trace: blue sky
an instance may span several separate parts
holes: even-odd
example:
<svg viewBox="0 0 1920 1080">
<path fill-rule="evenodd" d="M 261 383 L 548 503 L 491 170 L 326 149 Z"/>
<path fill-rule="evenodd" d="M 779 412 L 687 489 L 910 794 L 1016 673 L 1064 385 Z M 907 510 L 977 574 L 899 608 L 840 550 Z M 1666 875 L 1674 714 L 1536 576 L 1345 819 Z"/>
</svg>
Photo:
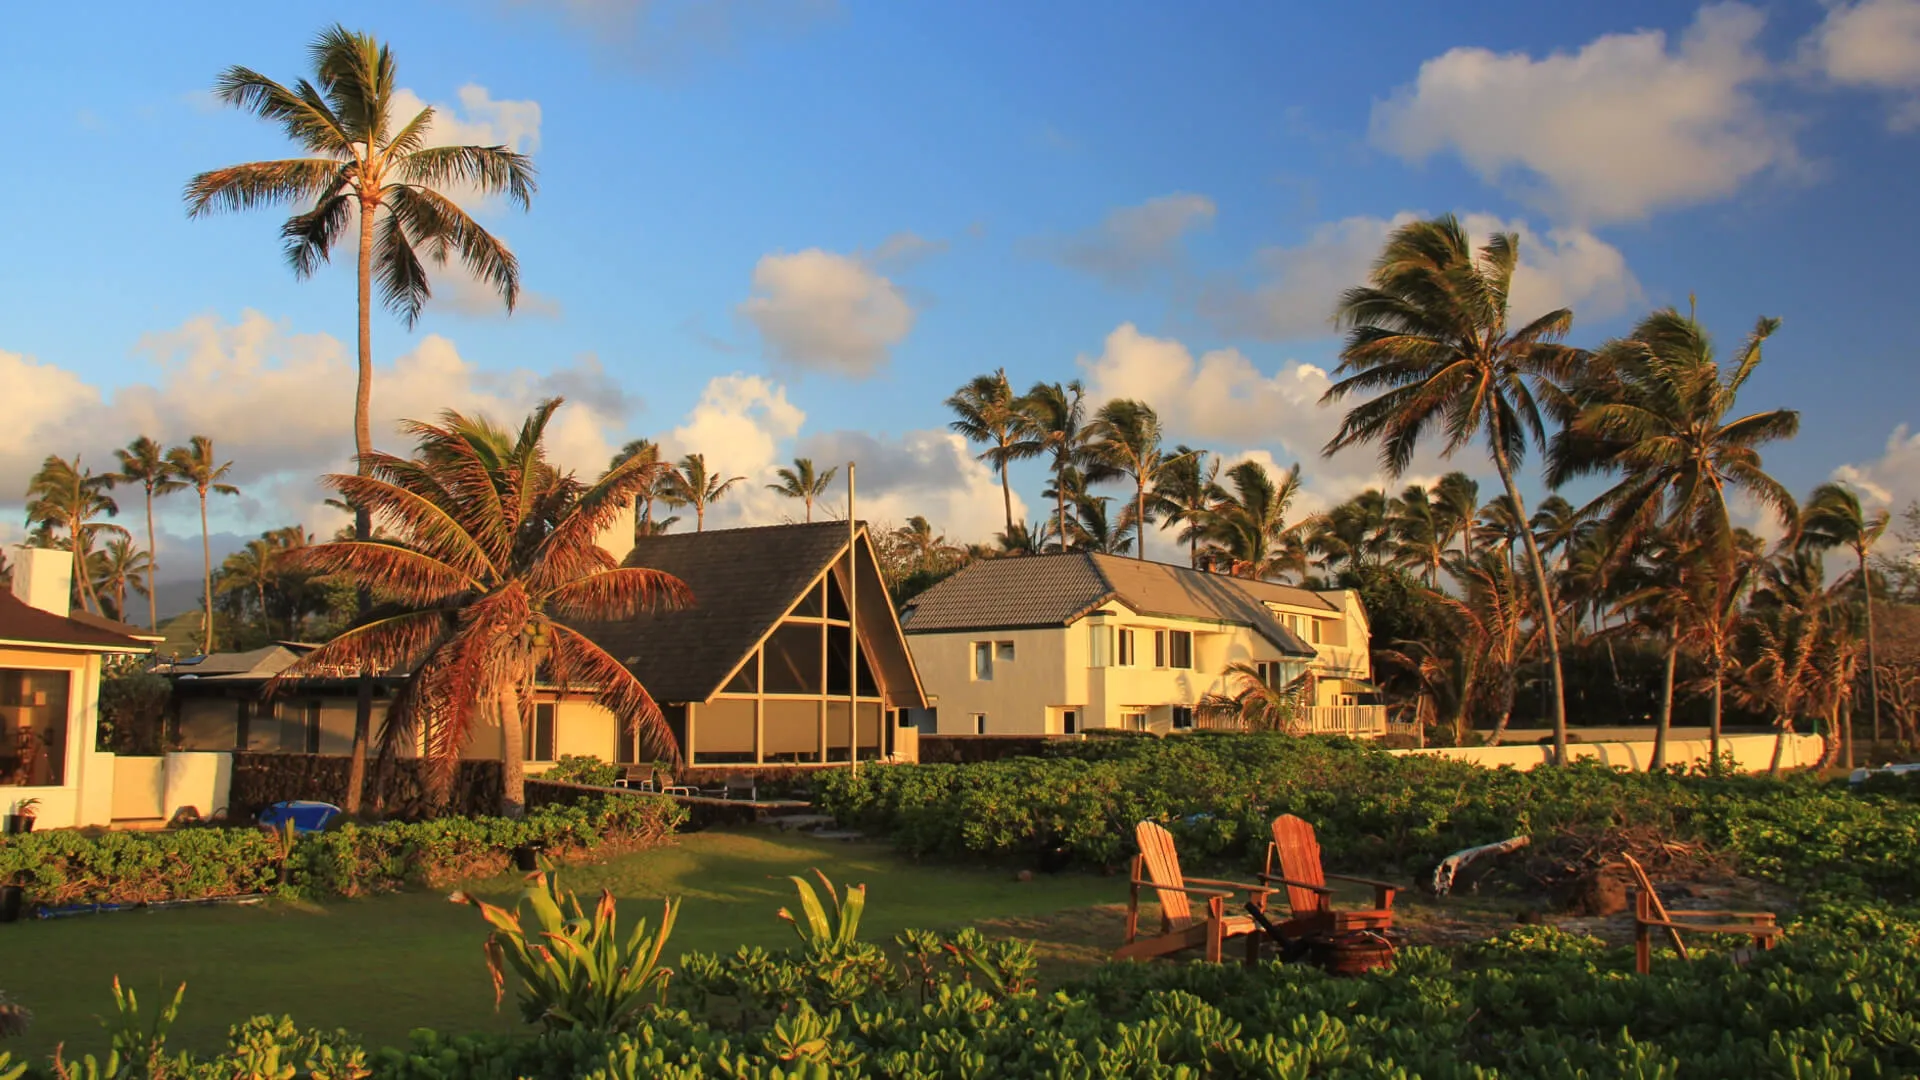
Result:
<svg viewBox="0 0 1920 1080">
<path fill-rule="evenodd" d="M 554 391 L 573 399 L 555 445 L 582 469 L 628 438 L 648 434 L 752 480 L 718 521 L 765 521 L 792 511 L 758 489 L 768 469 L 797 453 L 861 463 L 864 517 L 926 515 L 958 539 L 998 529 L 999 494 L 943 430 L 942 399 L 968 375 L 1002 365 L 1018 383 L 1083 377 L 1097 393 L 1147 397 L 1181 440 L 1306 467 L 1309 509 L 1376 479 L 1366 454 L 1317 457 L 1336 416 L 1313 405 L 1337 349 L 1325 316 L 1399 215 L 1456 211 L 1475 228 L 1522 231 L 1526 304 L 1573 306 L 1576 343 L 1593 344 L 1691 292 L 1727 351 L 1762 313 L 1785 319 L 1745 404 L 1803 410 L 1802 435 L 1766 460 L 1798 492 L 1837 473 L 1896 505 L 1920 495 L 1916 369 L 1900 312 L 1916 289 L 1906 252 L 1920 240 L 1920 0 L 1688 7 L 1670 4 L 962 4 L 744 0 L 695 5 L 668 0 L 452 1 L 427 5 L 273 6 L 189 22 L 148 4 L 14 11 L 0 46 L 0 125 L 16 152 L 0 178 L 0 396 L 15 404 L 0 440 L 0 540 L 20 521 L 11 497 L 43 454 L 83 452 L 94 462 L 142 430 L 168 440 L 207 430 L 233 459 L 247 495 L 215 512 L 225 542 L 297 519 L 330 528 L 311 476 L 342 464 L 350 443 L 351 258 L 302 283 L 281 262 L 272 211 L 187 221 L 179 189 L 199 169 L 290 153 L 275 130 L 211 100 L 206 88 L 228 63 L 297 79 L 310 37 L 332 19 L 391 41 L 404 85 L 464 141 L 511 141 L 537 161 L 542 187 L 530 213 L 477 207 L 521 257 L 528 301 L 508 320 L 446 270 L 418 327 L 376 315 L 376 413 L 387 421 L 452 405 L 509 414 Z M 170 537 L 192 535 L 191 507 L 179 500 L 165 511 Z M 1015 477 L 1030 509 L 1043 485 L 1036 470 Z M 1450 467 L 1428 454 L 1413 479 Z"/>
</svg>

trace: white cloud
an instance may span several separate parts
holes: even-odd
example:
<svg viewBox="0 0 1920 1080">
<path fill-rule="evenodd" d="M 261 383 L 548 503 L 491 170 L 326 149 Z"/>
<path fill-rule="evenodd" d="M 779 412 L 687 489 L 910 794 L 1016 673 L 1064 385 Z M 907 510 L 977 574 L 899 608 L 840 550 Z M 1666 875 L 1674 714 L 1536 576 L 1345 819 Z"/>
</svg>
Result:
<svg viewBox="0 0 1920 1080">
<path fill-rule="evenodd" d="M 798 433 L 806 414 L 788 401 L 784 388 L 761 376 L 736 373 L 711 379 L 685 421 L 662 440 L 666 455 L 674 460 L 687 453 L 703 453 L 710 473 L 719 476 L 743 475 L 752 481 L 776 467 L 779 447 Z"/>
<path fill-rule="evenodd" d="M 1832 472 L 1831 479 L 1854 488 L 1867 508 L 1885 508 L 1897 514 L 1910 504 L 1920 500 L 1920 434 L 1902 423 L 1892 431 L 1879 458 L 1865 462 L 1842 464 Z"/>
<path fill-rule="evenodd" d="M 1259 281 L 1250 288 L 1236 283 L 1217 283 L 1201 294 L 1198 309 L 1224 333 L 1272 341 L 1333 335 L 1333 314 L 1341 292 L 1364 281 L 1390 231 L 1426 215 L 1405 210 L 1389 219 L 1362 215 L 1319 225 L 1300 246 L 1265 248 L 1256 258 Z M 1509 307 L 1515 325 L 1562 306 L 1572 307 L 1577 317 L 1602 318 L 1616 314 L 1641 298 L 1641 289 L 1620 250 L 1583 228 L 1559 227 L 1536 233 L 1525 221 L 1509 221 L 1477 212 L 1461 218 L 1476 245 L 1497 230 L 1519 234 L 1521 259 L 1515 273 Z"/>
<path fill-rule="evenodd" d="M 458 105 L 434 103 L 435 112 L 423 140 L 424 146 L 463 145 L 495 146 L 503 145 L 524 154 L 533 154 L 540 149 L 542 114 L 540 103 L 532 100 L 495 100 L 485 86 L 469 83 L 457 90 Z M 429 105 L 416 92 L 403 87 L 395 91 L 392 101 L 393 115 L 409 120 Z"/>
<path fill-rule="evenodd" d="M 431 310 L 448 311 L 471 318 L 503 318 L 510 314 L 515 316 L 554 319 L 561 318 L 564 309 L 559 300 L 548 294 L 522 288 L 513 311 L 508 312 L 498 292 L 490 285 L 478 281 L 455 262 L 449 262 L 447 267 L 435 270 L 435 294 L 429 306 Z"/>
<path fill-rule="evenodd" d="M 910 231 L 902 231 L 887 238 L 869 254 L 868 261 L 876 265 L 909 266 L 946 251 L 950 245 L 944 240 L 927 238 Z"/>
<path fill-rule="evenodd" d="M 827 432 L 801 438 L 793 450 L 796 456 L 812 457 L 818 468 L 841 467 L 829 498 L 836 514 L 845 514 L 845 462 L 857 464 L 856 512 L 863 521 L 901 525 L 911 516 L 920 515 L 955 542 L 984 542 L 1001 531 L 1005 523 L 1005 505 L 996 474 L 980 461 L 963 438 L 949 431 L 928 428 L 893 436 L 850 431 Z M 1011 497 L 1015 521 L 1026 521 L 1027 506 L 1016 489 Z"/>
<path fill-rule="evenodd" d="M 1838 85 L 1904 93 L 1889 116 L 1889 126 L 1903 132 L 1920 126 L 1920 79 L 1920 0 L 1862 0 L 1862 2 L 1833 4 L 1822 22 L 1804 44 L 1804 53 L 1824 75 Z"/>
<path fill-rule="evenodd" d="M 774 359 L 797 369 L 823 371 L 858 378 L 873 375 L 888 363 L 890 349 L 908 336 L 917 314 L 898 287 L 864 260 L 815 248 L 791 254 L 770 254 L 761 258 L 753 273 L 754 294 L 738 306 L 739 313 L 754 325 Z"/>
<path fill-rule="evenodd" d="M 1049 255 L 1061 264 L 1118 285 L 1138 285 L 1154 272 L 1178 261 L 1183 238 L 1190 232 L 1211 224 L 1217 214 L 1214 200 L 1202 194 L 1173 193 L 1111 211 L 1099 225 L 1077 235 L 1042 245 Z"/>
<path fill-rule="evenodd" d="M 1665 31 L 1649 30 L 1601 36 L 1574 53 L 1557 53 L 1541 58 L 1474 47 L 1457 47 L 1423 64 L 1414 83 L 1374 106 L 1370 135 L 1375 144 L 1416 163 L 1450 149 L 1487 182 L 1519 178 L 1523 194 L 1552 212 L 1582 223 L 1638 219 L 1657 209 L 1698 203 L 1726 195 L 1767 170 L 1795 168 L 1799 162 L 1786 120 L 1767 111 L 1753 89 L 1771 74 L 1771 64 L 1756 46 L 1765 18 L 1759 10 L 1735 2 L 1705 6 L 1671 48 Z"/>
</svg>

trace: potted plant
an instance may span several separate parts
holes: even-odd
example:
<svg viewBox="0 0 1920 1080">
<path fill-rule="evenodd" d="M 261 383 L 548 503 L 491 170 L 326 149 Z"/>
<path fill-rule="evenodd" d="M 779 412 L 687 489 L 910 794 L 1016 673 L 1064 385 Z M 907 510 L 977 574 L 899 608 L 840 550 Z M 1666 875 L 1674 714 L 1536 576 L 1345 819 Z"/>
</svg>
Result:
<svg viewBox="0 0 1920 1080">
<path fill-rule="evenodd" d="M 15 801 L 11 812 L 4 817 L 4 833 L 9 835 L 31 833 L 39 801 L 36 797 Z"/>
</svg>

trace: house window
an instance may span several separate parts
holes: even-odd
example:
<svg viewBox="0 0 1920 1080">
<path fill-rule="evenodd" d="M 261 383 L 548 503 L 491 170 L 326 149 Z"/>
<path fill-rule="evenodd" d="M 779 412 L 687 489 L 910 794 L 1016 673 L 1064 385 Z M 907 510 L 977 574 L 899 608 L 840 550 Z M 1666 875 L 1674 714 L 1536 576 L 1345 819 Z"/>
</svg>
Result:
<svg viewBox="0 0 1920 1080">
<path fill-rule="evenodd" d="M 1296 661 L 1260 661 L 1255 665 L 1261 683 L 1274 690 L 1285 690 L 1302 672 L 1304 665 Z"/>
<path fill-rule="evenodd" d="M 992 642 L 975 642 L 973 646 L 973 678 L 977 681 L 990 681 L 993 677 L 994 655 L 994 646 Z"/>
<path fill-rule="evenodd" d="M 1175 730 L 1187 730 L 1194 728 L 1194 711 L 1192 707 L 1181 705 L 1171 706 L 1171 727 Z"/>
<path fill-rule="evenodd" d="M 550 762 L 555 759 L 555 718 L 556 706 L 552 703 L 537 703 L 534 708 L 531 719 L 526 725 L 523 732 L 523 760 L 537 763 Z"/>
<path fill-rule="evenodd" d="M 1064 709 L 1062 713 L 1062 729 L 1064 734 L 1078 734 L 1078 709 Z"/>
<path fill-rule="evenodd" d="M 817 695 L 823 692 L 824 641 L 820 625 L 787 621 L 778 627 L 766 642 L 764 650 L 764 692 L 771 694 L 794 694 Z"/>
<path fill-rule="evenodd" d="M 57 670 L 0 669 L 0 786 L 63 786 L 66 757 L 70 673 Z"/>
<path fill-rule="evenodd" d="M 1012 662 L 1015 658 L 1015 644 L 1009 640 L 995 643 L 996 660 L 1002 662 Z"/>
<path fill-rule="evenodd" d="M 1187 631 L 1162 630 L 1155 632 L 1155 666 L 1159 668 L 1192 669 L 1192 633 Z"/>
<path fill-rule="evenodd" d="M 987 715 L 983 713 L 974 713 L 972 717 L 974 730 L 974 734 L 979 735 L 983 735 L 987 733 Z"/>
<path fill-rule="evenodd" d="M 1136 661 L 1134 630 L 1129 629 L 1116 630 L 1118 666 L 1129 667 L 1135 665 Z"/>
<path fill-rule="evenodd" d="M 907 708 L 894 709 L 895 726 L 899 728 L 912 728 L 916 726 L 913 718 L 911 709 Z"/>
<path fill-rule="evenodd" d="M 1099 624 L 1089 624 L 1089 667 L 1101 668 L 1111 666 L 1111 654 L 1112 632 L 1109 627 Z"/>
<path fill-rule="evenodd" d="M 1148 715 L 1144 712 L 1124 712 L 1121 717 L 1121 728 L 1125 730 L 1138 731 L 1148 731 Z"/>
</svg>

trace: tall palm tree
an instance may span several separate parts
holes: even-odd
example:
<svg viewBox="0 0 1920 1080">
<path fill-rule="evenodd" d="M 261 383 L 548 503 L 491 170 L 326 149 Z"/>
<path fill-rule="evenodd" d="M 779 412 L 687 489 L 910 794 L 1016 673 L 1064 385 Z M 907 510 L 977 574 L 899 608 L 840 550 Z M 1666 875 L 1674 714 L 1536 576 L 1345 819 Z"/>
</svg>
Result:
<svg viewBox="0 0 1920 1080">
<path fill-rule="evenodd" d="M 109 539 L 102 550 L 93 554 L 92 560 L 98 560 L 91 573 L 96 593 L 114 597 L 113 618 L 127 621 L 127 594 L 129 590 L 140 595 L 149 595 L 150 569 L 150 553 L 134 547 L 129 537 L 121 535 Z"/>
<path fill-rule="evenodd" d="M 745 480 L 742 475 L 723 479 L 709 473 L 703 453 L 690 453 L 665 474 L 664 489 L 667 498 L 677 503 L 691 506 L 696 510 L 697 531 L 704 531 L 704 515 L 707 508 L 724 496 L 737 484 Z"/>
<path fill-rule="evenodd" d="M 1588 519 L 1565 498 L 1555 494 L 1545 497 L 1529 520 L 1529 526 L 1543 555 L 1557 556 L 1562 567 L 1576 543 Z"/>
<path fill-rule="evenodd" d="M 636 492 L 635 540 L 665 532 L 678 518 L 672 518 L 656 521 L 654 514 L 654 503 L 665 503 L 670 506 L 677 505 L 668 493 L 670 466 L 660 461 L 659 446 L 651 440 L 642 438 L 628 441 L 610 460 L 609 469 L 617 468 L 630 460 L 637 460 L 642 468 L 644 478 Z"/>
<path fill-rule="evenodd" d="M 1068 506 L 1074 494 L 1083 493 L 1089 484 L 1119 475 L 1111 467 L 1092 458 L 1088 450 L 1099 433 L 1087 421 L 1084 385 L 1076 380 L 1063 385 L 1059 383 L 1036 383 L 1021 400 L 1021 405 L 1036 453 L 1047 454 L 1054 479 L 1051 492 L 1056 504 L 1054 531 L 1060 538 L 1063 551 L 1069 531 Z"/>
<path fill-rule="evenodd" d="M 147 556 L 145 564 L 146 586 L 141 591 L 147 597 L 149 606 L 149 628 L 157 631 L 157 601 L 153 585 L 157 567 L 157 548 L 153 508 L 155 498 L 176 492 L 183 486 L 173 475 L 161 444 L 148 436 L 142 435 L 115 452 L 121 466 L 115 475 L 116 483 L 139 484 L 145 496 L 147 547 Z"/>
<path fill-rule="evenodd" d="M 1228 470 L 1207 518 L 1205 534 L 1209 548 L 1202 560 L 1234 576 L 1263 580 L 1289 573 L 1299 575 L 1305 572 L 1304 554 L 1297 540 L 1299 524 L 1289 526 L 1285 520 L 1301 489 L 1301 469 L 1297 463 L 1276 480 L 1260 462 L 1248 459 Z"/>
<path fill-rule="evenodd" d="M 1509 558 L 1521 542 L 1522 534 L 1528 531 L 1528 522 L 1504 493 L 1491 499 L 1479 509 L 1470 528 L 1472 543 L 1484 549 L 1494 550 Z"/>
<path fill-rule="evenodd" d="M 1620 561 L 1621 590 L 1612 605 L 1615 611 L 1625 616 L 1625 622 L 1607 632 L 1659 640 L 1663 656 L 1662 681 L 1650 770 L 1666 766 L 1673 709 L 1676 670 L 1685 627 L 1695 616 L 1700 599 L 1698 592 L 1702 576 L 1698 552 L 1686 549 L 1670 537 L 1656 534 L 1645 537 L 1639 551 L 1620 553 L 1609 551 L 1609 556 Z"/>
<path fill-rule="evenodd" d="M 279 569 L 275 544 L 264 538 L 256 538 L 224 559 L 217 591 L 223 593 L 252 594 L 255 600 L 262 627 L 271 635 L 267 597 L 267 590 L 274 582 Z"/>
<path fill-rule="evenodd" d="M 187 446 L 176 446 L 167 452 L 167 461 L 175 477 L 186 487 L 190 487 L 197 493 L 203 536 L 203 655 L 213 651 L 213 578 L 207 508 L 209 494 L 238 495 L 238 488 L 223 481 L 232 468 L 232 461 L 217 464 L 211 436 L 193 435 Z"/>
<path fill-rule="evenodd" d="M 788 497 L 803 500 L 805 507 L 805 520 L 810 523 L 815 502 L 827 489 L 837 473 L 837 467 L 830 467 L 822 473 L 816 473 L 815 466 L 811 458 L 795 458 L 791 468 L 783 467 L 775 471 L 782 483 L 766 485 L 769 490 Z"/>
<path fill-rule="evenodd" d="M 1138 529 L 1130 507 L 1123 506 L 1117 520 L 1110 517 L 1107 508 L 1110 498 L 1079 494 L 1074 499 L 1075 511 L 1071 534 L 1065 547 L 1070 550 L 1122 555 L 1129 553 L 1133 548 Z"/>
<path fill-rule="evenodd" d="M 989 444 L 979 457 L 998 472 L 1002 489 L 1006 531 L 1011 532 L 1015 524 L 1011 503 L 1009 464 L 1037 456 L 1041 450 L 1021 400 L 1012 390 L 1002 367 L 993 373 L 976 376 L 949 397 L 944 404 L 957 415 L 948 428 L 974 443 Z"/>
<path fill-rule="evenodd" d="M 1451 216 L 1403 225 L 1390 236 L 1365 285 L 1348 290 L 1339 302 L 1338 322 L 1348 333 L 1337 374 L 1344 376 L 1322 398 L 1329 403 L 1369 392 L 1375 395 L 1350 409 L 1326 449 L 1327 454 L 1361 443 L 1379 443 L 1383 467 L 1394 477 L 1405 472 L 1423 435 L 1438 426 L 1449 454 L 1483 438 L 1506 492 L 1523 521 L 1526 513 L 1515 476 L 1528 448 L 1547 441 L 1542 411 L 1557 399 L 1557 382 L 1573 376 L 1583 354 L 1558 343 L 1572 327 L 1572 311 L 1559 308 L 1516 328 L 1509 324 L 1509 297 L 1519 252 L 1517 234 L 1495 234 L 1475 253 L 1460 222 Z M 1556 763 L 1567 762 L 1564 680 L 1546 565 L 1530 532 L 1522 536 L 1544 626 L 1551 678 Z"/>
<path fill-rule="evenodd" d="M 1479 484 L 1464 472 L 1454 471 L 1443 475 L 1433 487 L 1431 494 L 1444 543 L 1450 544 L 1457 539 L 1461 546 L 1461 554 L 1469 559 L 1473 558 L 1474 526 L 1479 506 Z"/>
<path fill-rule="evenodd" d="M 410 421 L 403 428 L 418 439 L 414 459 L 374 454 L 371 475 L 330 475 L 323 480 L 357 506 L 365 506 L 389 528 L 399 543 L 348 541 L 311 546 L 294 557 L 305 570 L 337 575 L 380 596 L 384 608 L 296 662 L 280 678 L 324 677 L 367 668 L 405 671 L 410 676 L 389 709 L 381 739 L 391 749 L 421 738 L 444 783 L 469 742 L 482 706 L 499 719 L 504 745 L 502 812 L 515 817 L 524 809 L 522 736 L 536 678 L 563 691 L 576 687 L 648 736 L 657 753 L 676 758 L 679 752 L 654 700 L 628 669 L 576 629 L 582 623 L 624 620 L 659 606 L 681 606 L 692 598 L 683 582 L 658 570 L 618 566 L 594 539 L 634 498 L 644 472 L 637 462 L 614 467 L 589 486 L 546 459 L 544 435 L 559 399 L 544 402 L 514 433 L 448 410 L 437 423 Z"/>
<path fill-rule="evenodd" d="M 1400 494 L 1389 501 L 1388 526 L 1392 565 L 1419 573 L 1429 588 L 1437 587 L 1439 574 L 1447 559 L 1451 540 L 1446 508 L 1424 485 L 1408 485 Z"/>
<path fill-rule="evenodd" d="M 1149 495 L 1149 510 L 1160 517 L 1162 529 L 1180 526 L 1177 539 L 1189 545 L 1190 566 L 1199 567 L 1200 547 L 1213 506 L 1221 493 L 1217 483 L 1221 464 L 1217 455 L 1180 445 L 1163 468 Z"/>
<path fill-rule="evenodd" d="M 73 586 L 84 610 L 98 611 L 100 605 L 94 592 L 86 561 L 93 535 L 100 530 L 124 532 L 119 526 L 100 522 L 96 518 L 117 516 L 118 505 L 107 492 L 113 487 L 114 474 L 96 475 L 82 464 L 79 454 L 70 461 L 50 454 L 31 479 L 26 493 L 28 524 L 38 523 L 49 531 L 65 529 L 73 563 Z"/>
<path fill-rule="evenodd" d="M 1161 425 L 1156 412 L 1145 402 L 1132 399 L 1116 399 L 1106 403 L 1096 412 L 1094 441 L 1089 445 L 1089 453 L 1096 460 L 1134 481 L 1136 489 L 1132 518 L 1139 542 L 1135 549 L 1136 559 L 1145 560 L 1145 526 L 1150 520 L 1149 493 L 1180 458 L 1180 452 L 1169 454 L 1163 450 Z"/>
<path fill-rule="evenodd" d="M 1313 519 L 1307 541 L 1308 550 L 1320 556 L 1322 565 L 1329 569 L 1344 566 L 1351 569 L 1382 563 L 1392 550 L 1393 532 L 1389 499 L 1383 491 L 1370 487 Z"/>
<path fill-rule="evenodd" d="M 508 248 L 444 194 L 448 188 L 464 188 L 486 196 L 503 195 L 524 211 L 536 189 L 532 160 L 504 146 L 424 146 L 436 114 L 430 106 L 409 117 L 394 114 L 398 67 L 390 49 L 376 39 L 336 24 L 320 33 L 308 48 L 313 77 L 300 79 L 290 88 L 244 66 L 230 66 L 219 76 L 213 91 L 220 100 L 280 127 L 308 156 L 290 159 L 252 162 L 199 173 L 184 191 L 190 217 L 279 205 L 303 206 L 281 228 L 285 254 L 297 278 L 306 279 L 325 263 L 348 228 L 357 223 L 358 373 L 354 421 L 357 456 L 372 454 L 370 411 L 372 374 L 371 301 L 377 286 L 383 303 L 411 329 L 432 294 L 422 256 L 443 268 L 451 258 L 498 293 L 510 313 L 520 292 L 518 262 Z M 367 509 L 356 509 L 356 537 L 370 537 Z"/>
<path fill-rule="evenodd" d="M 1888 528 L 1890 518 L 1885 508 L 1869 515 L 1865 513 L 1855 492 L 1842 484 L 1826 483 L 1817 487 L 1801 512 L 1797 536 L 1800 545 L 1814 549 L 1847 548 L 1855 555 L 1857 562 L 1856 576 L 1861 593 L 1873 738 L 1877 746 L 1882 737 L 1881 715 L 1868 554 Z"/>
</svg>

